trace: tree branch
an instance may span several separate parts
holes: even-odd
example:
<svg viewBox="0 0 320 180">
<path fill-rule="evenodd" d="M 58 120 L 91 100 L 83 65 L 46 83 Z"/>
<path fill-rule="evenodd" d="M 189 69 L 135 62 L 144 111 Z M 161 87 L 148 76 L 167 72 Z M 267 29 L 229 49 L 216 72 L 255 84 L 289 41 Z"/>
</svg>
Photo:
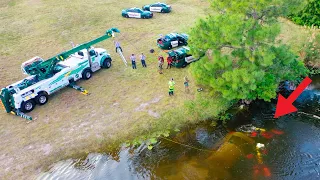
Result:
<svg viewBox="0 0 320 180">
<path fill-rule="evenodd" d="M 218 49 L 221 49 L 225 47 L 228 48 L 235 49 L 239 49 L 242 47 L 231 46 L 233 45 L 228 44 L 224 44 L 220 46 L 219 45 Z"/>
</svg>

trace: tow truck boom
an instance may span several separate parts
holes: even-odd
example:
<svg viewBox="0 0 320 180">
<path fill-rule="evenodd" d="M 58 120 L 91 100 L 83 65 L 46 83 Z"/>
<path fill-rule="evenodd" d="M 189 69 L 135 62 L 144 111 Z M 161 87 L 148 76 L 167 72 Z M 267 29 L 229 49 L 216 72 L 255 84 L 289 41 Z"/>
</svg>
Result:
<svg viewBox="0 0 320 180">
<path fill-rule="evenodd" d="M 79 51 L 84 49 L 88 49 L 93 45 L 105 40 L 113 36 L 114 32 L 115 32 L 119 33 L 120 31 L 116 28 L 112 28 L 108 30 L 107 30 L 105 35 L 103 35 L 91 41 L 82 44 L 67 51 L 63 52 L 44 61 L 40 63 L 32 63 L 24 67 L 24 70 L 26 74 L 32 75 L 36 75 L 39 81 L 52 77 L 54 68 L 57 63 L 66 59 L 71 55 Z"/>
</svg>

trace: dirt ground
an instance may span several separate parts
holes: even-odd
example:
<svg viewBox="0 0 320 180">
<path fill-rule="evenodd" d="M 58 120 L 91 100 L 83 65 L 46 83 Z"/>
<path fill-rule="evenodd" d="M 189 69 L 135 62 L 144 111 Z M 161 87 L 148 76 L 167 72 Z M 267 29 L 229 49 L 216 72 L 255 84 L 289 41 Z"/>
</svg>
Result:
<svg viewBox="0 0 320 180">
<path fill-rule="evenodd" d="M 114 61 L 111 69 L 98 71 L 90 80 L 78 82 L 92 94 L 87 97 L 74 90 L 66 88 L 51 96 L 48 103 L 42 107 L 37 106 L 33 112 L 29 113 L 35 120 L 30 122 L 2 111 L 0 115 L 0 137 L 1 141 L 0 154 L 0 179 L 34 179 L 38 173 L 42 172 L 51 164 L 59 160 L 95 151 L 107 146 L 106 142 L 114 142 L 119 139 L 134 135 L 138 123 L 147 128 L 152 121 L 157 121 L 165 111 L 182 106 L 185 100 L 194 98 L 196 91 L 196 87 L 186 68 L 165 70 L 163 75 L 157 74 L 157 62 L 156 55 L 160 53 L 165 54 L 156 47 L 156 40 L 159 35 L 174 32 L 187 32 L 189 27 L 200 17 L 205 16 L 208 5 L 206 0 L 167 0 L 166 2 L 172 5 L 173 12 L 169 14 L 154 14 L 154 19 L 128 19 L 121 17 L 121 9 L 129 7 L 139 7 L 154 1 L 142 0 L 125 0 L 121 1 L 109 0 L 82 1 L 78 0 L 69 1 L 61 0 L 5 0 L 0 2 L 0 87 L 4 87 L 23 78 L 20 68 L 21 63 L 35 56 L 47 58 L 71 48 L 70 41 L 77 43 L 85 42 L 101 35 L 109 28 L 118 27 L 122 33 L 116 37 L 120 42 L 127 60 L 131 53 L 139 54 L 143 52 L 147 57 L 147 68 L 143 68 L 139 62 L 137 71 L 124 66 L 120 58 L 114 51 L 112 40 L 105 41 L 96 46 L 106 48 L 110 53 Z M 292 32 L 297 30 L 296 26 L 283 19 L 284 27 L 283 33 L 285 41 L 290 43 L 297 41 L 293 38 Z M 172 97 L 167 96 L 167 83 L 171 77 L 175 78 L 176 84 L 176 95 Z M 184 93 L 183 76 L 189 76 L 191 93 Z M 156 53 L 150 54 L 149 49 L 155 49 Z M 304 36 L 309 34 L 306 30 Z"/>
</svg>

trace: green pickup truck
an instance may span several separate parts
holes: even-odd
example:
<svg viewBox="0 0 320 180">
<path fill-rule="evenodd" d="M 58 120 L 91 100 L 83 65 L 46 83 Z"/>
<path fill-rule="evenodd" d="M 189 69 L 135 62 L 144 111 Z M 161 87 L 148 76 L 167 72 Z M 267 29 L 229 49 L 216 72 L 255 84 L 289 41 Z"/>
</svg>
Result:
<svg viewBox="0 0 320 180">
<path fill-rule="evenodd" d="M 172 50 L 167 52 L 168 56 L 172 58 L 172 66 L 179 68 L 183 68 L 187 66 L 189 64 L 200 59 L 201 58 L 196 58 L 189 54 L 190 48 L 185 46 L 182 47 L 175 50 Z"/>
</svg>

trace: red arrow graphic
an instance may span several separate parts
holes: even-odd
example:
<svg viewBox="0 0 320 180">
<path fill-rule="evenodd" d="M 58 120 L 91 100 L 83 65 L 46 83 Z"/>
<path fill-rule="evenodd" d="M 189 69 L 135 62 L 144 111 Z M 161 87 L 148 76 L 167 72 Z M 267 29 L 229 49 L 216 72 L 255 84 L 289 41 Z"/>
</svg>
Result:
<svg viewBox="0 0 320 180">
<path fill-rule="evenodd" d="M 280 94 L 279 94 L 277 103 L 276 110 L 274 118 L 277 118 L 284 115 L 292 113 L 297 111 L 297 108 L 294 106 L 292 104 L 307 87 L 312 81 L 309 77 L 306 77 L 297 88 L 293 91 L 291 95 L 286 99 Z"/>
</svg>

